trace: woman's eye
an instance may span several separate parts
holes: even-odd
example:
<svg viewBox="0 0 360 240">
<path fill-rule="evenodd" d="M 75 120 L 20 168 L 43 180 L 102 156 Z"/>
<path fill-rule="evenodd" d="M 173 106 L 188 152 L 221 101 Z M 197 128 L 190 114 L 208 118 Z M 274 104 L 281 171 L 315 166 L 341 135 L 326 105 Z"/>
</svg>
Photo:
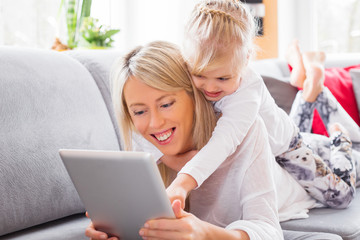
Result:
<svg viewBox="0 0 360 240">
<path fill-rule="evenodd" d="M 175 102 L 175 101 L 161 105 L 162 108 L 167 108 L 172 106 Z"/>
<path fill-rule="evenodd" d="M 145 111 L 134 111 L 133 113 L 135 116 L 144 114 Z"/>
</svg>

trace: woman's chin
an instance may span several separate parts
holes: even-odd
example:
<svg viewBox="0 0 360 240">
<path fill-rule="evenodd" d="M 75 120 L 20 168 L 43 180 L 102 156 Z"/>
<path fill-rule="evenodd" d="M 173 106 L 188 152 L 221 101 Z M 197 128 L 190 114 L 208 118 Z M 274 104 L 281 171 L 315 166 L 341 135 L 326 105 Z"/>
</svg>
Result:
<svg viewBox="0 0 360 240">
<path fill-rule="evenodd" d="M 161 146 L 157 146 L 157 147 L 162 153 L 163 154 L 169 156 L 174 156 L 178 154 L 179 154 L 178 148 L 177 150 L 175 147 L 165 146 L 167 147 Z"/>
</svg>

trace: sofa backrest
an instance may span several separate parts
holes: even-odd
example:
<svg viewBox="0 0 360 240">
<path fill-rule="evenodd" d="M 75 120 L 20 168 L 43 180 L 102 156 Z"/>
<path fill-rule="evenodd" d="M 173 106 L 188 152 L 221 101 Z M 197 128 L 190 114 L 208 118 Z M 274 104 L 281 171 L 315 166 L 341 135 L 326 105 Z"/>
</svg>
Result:
<svg viewBox="0 0 360 240">
<path fill-rule="evenodd" d="M 288 114 L 290 112 L 293 101 L 298 90 L 294 87 L 289 84 L 290 74 L 289 67 L 285 59 L 279 59 L 268 59 L 252 61 L 249 64 L 251 68 L 261 75 L 265 83 L 278 106 L 285 110 Z M 360 64 L 360 57 L 359 53 L 354 55 L 338 56 L 327 56 L 325 63 L 325 68 L 332 68 L 336 67 L 341 68 L 350 66 Z M 351 75 L 352 77 L 353 85 L 354 89 L 355 97 L 358 103 L 358 108 L 360 113 L 360 91 L 358 88 L 360 80 L 356 80 L 355 73 Z"/>
<path fill-rule="evenodd" d="M 10 47 L 0 47 L 0 193 L 0 236 L 12 232 L 77 213 L 84 212 L 84 208 L 58 154 L 59 148 L 119 150 L 119 143 L 114 126 L 105 103 L 98 87 L 89 71 L 80 63 L 68 55 L 48 50 L 41 50 Z"/>
<path fill-rule="evenodd" d="M 118 124 L 115 117 L 111 96 L 110 81 L 110 73 L 123 55 L 122 51 L 110 49 L 106 50 L 83 50 L 65 51 L 64 53 L 72 57 L 81 63 L 91 74 L 100 91 L 109 112 L 110 117 L 113 123 L 117 136 L 119 142 L 122 146 Z"/>
</svg>

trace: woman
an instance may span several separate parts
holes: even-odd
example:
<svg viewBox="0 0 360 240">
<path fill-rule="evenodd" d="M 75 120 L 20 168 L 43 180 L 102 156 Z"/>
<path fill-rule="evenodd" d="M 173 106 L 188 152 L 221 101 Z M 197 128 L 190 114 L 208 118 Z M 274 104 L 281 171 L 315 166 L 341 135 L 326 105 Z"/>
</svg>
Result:
<svg viewBox="0 0 360 240">
<path fill-rule="evenodd" d="M 149 220 L 138 233 L 145 239 L 284 239 L 279 223 L 279 219 L 284 220 L 299 217 L 305 217 L 308 210 L 317 204 L 292 177 L 274 161 L 267 139 L 267 133 L 263 122 L 259 117 L 249 131 L 242 144 L 204 183 L 201 187 L 191 193 L 188 205 L 191 213 L 182 210 L 177 200 L 172 204 L 177 219 L 165 219 Z M 130 52 L 119 67 L 120 73 L 114 76 L 113 98 L 126 149 L 153 151 L 154 145 L 165 157 L 159 167 L 166 182 L 183 166 L 185 162 L 174 161 L 179 154 L 189 154 L 201 148 L 207 141 L 215 124 L 215 118 L 212 108 L 193 86 L 184 61 L 177 47 L 169 43 L 161 42 L 154 42 Z M 86 235 L 94 239 L 107 239 L 107 235 L 94 229 L 92 224 L 86 229 Z M 153 145 L 144 142 L 131 145 L 133 138 L 138 139 L 138 134 Z M 342 239 L 335 235 L 331 235 L 335 239 Z"/>
</svg>

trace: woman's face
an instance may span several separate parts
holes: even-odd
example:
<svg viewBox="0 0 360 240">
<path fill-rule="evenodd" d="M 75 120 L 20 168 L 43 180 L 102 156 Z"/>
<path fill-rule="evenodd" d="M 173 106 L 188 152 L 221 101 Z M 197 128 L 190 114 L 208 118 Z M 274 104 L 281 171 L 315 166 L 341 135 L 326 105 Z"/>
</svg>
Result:
<svg viewBox="0 0 360 240">
<path fill-rule="evenodd" d="M 174 155 L 185 152 L 193 148 L 192 133 L 194 106 L 193 102 L 189 95 L 184 90 L 172 92 L 161 91 L 151 87 L 143 83 L 136 77 L 131 77 L 124 86 L 124 97 L 132 120 L 135 127 L 142 136 L 154 145 L 165 155 Z"/>
</svg>

